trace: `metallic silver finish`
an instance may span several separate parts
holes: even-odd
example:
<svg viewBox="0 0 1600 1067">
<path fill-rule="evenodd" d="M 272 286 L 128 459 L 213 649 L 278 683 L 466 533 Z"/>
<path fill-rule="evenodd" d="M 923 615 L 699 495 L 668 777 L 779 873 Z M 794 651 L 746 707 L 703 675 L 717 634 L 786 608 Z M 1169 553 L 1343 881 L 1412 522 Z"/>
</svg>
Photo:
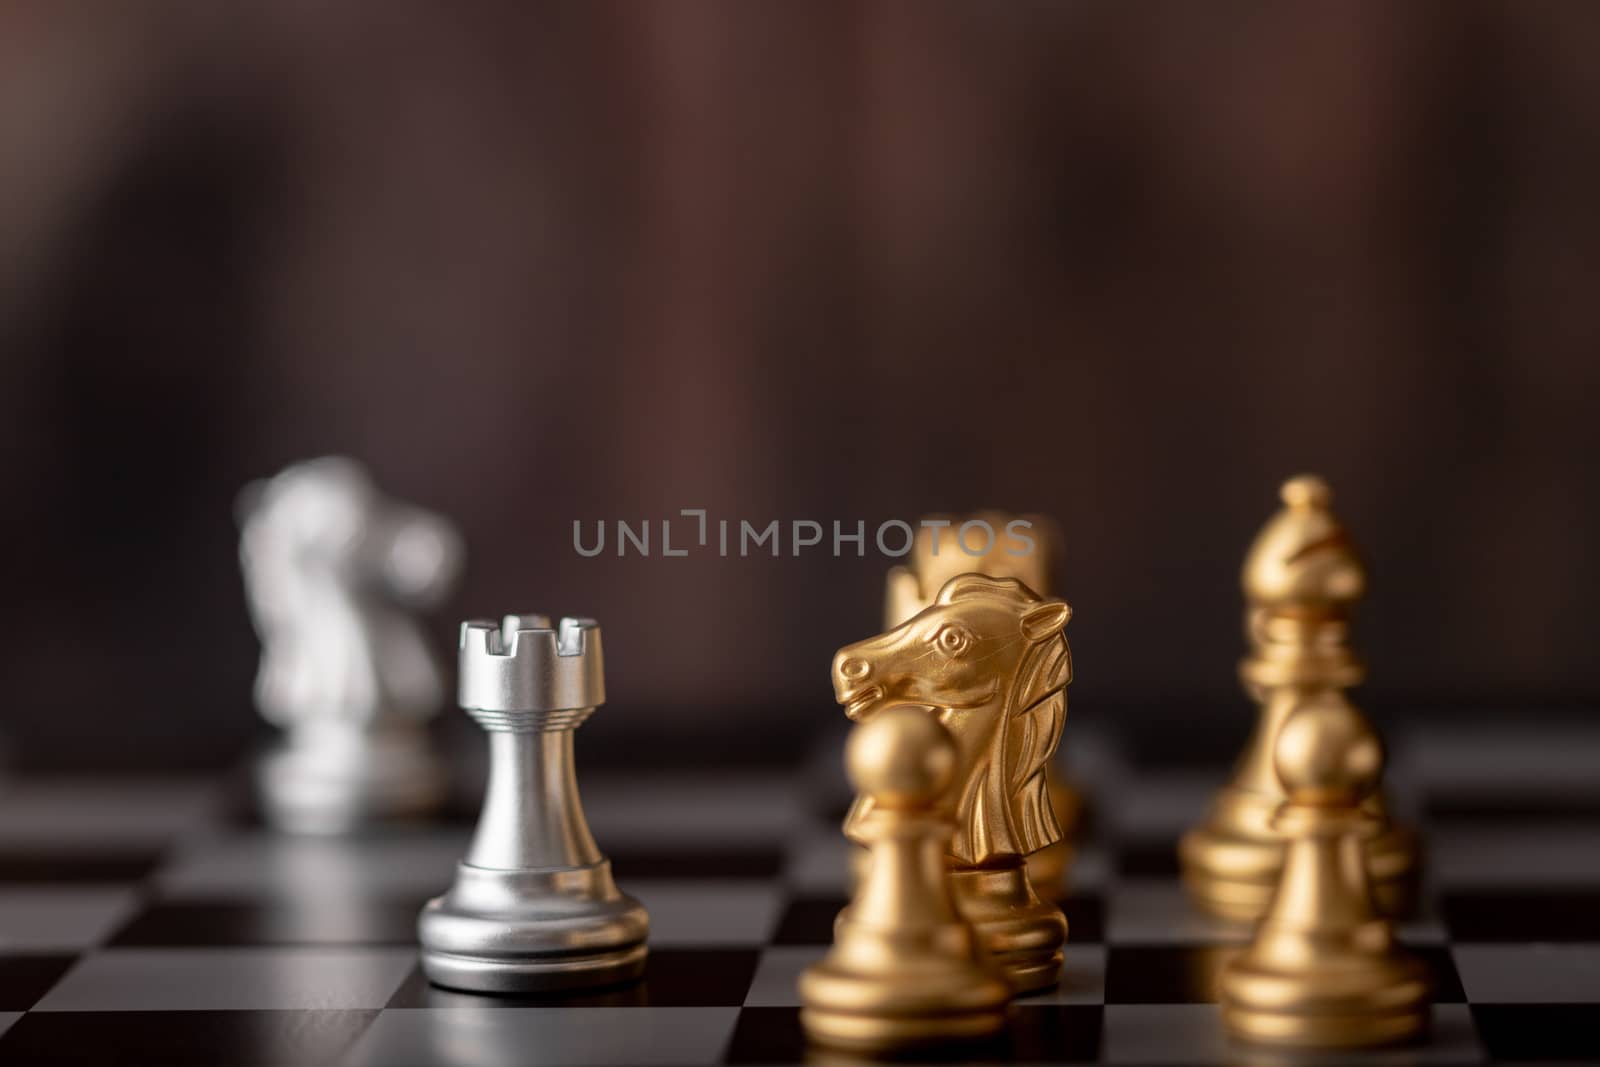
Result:
<svg viewBox="0 0 1600 1067">
<path fill-rule="evenodd" d="M 615 887 L 609 863 L 595 844 L 584 817 L 576 783 L 573 753 L 574 730 L 604 701 L 603 660 L 599 625 L 590 619 L 563 618 L 555 627 L 545 615 L 512 615 L 502 622 L 468 621 L 461 628 L 459 696 L 463 708 L 490 734 L 489 776 L 484 805 L 470 849 L 448 894 L 427 903 L 418 919 L 423 967 L 431 981 L 453 988 L 488 993 L 531 992 L 626 982 L 643 973 L 649 920 L 643 907 Z"/>
<path fill-rule="evenodd" d="M 424 725 L 438 710 L 444 695 L 442 673 L 416 617 L 437 602 L 455 585 L 463 555 L 461 537 L 448 519 L 383 496 L 362 466 L 343 457 L 325 457 L 290 466 L 272 479 L 248 485 L 239 498 L 240 557 L 251 616 L 263 646 L 254 694 L 262 716 L 287 731 L 282 745 L 262 758 L 256 774 L 263 813 L 283 830 L 336 834 L 375 821 L 428 814 L 446 798 L 446 775 L 425 734 Z"/>
<path fill-rule="evenodd" d="M 464 622 L 461 633 L 461 668 L 458 680 L 458 702 L 489 728 L 490 712 L 505 715 L 549 715 L 561 712 L 581 712 L 586 715 L 605 700 L 603 661 L 598 644 L 600 630 L 592 619 L 563 618 L 555 629 L 545 615 L 508 616 L 501 627 L 487 621 Z"/>
</svg>

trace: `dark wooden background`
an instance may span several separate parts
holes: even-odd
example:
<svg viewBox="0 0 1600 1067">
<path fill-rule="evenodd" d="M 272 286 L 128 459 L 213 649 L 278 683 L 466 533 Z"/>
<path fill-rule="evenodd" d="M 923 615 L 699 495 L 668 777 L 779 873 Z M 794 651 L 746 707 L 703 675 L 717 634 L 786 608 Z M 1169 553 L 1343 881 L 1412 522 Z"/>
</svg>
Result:
<svg viewBox="0 0 1600 1067">
<path fill-rule="evenodd" d="M 178 0 L 0 0 L 0 486 L 7 545 L 0 559 L 0 726 L 18 763 L 178 765 L 230 760 L 257 732 L 247 699 L 255 652 L 236 575 L 232 499 L 241 484 L 295 459 L 336 450 L 364 458 L 391 490 L 456 516 L 472 544 L 467 588 L 436 624 L 444 648 L 458 616 L 519 609 L 594 614 L 606 625 L 613 705 L 597 743 L 625 756 L 644 741 L 793 740 L 838 717 L 826 680 L 831 650 L 875 630 L 883 560 L 578 559 L 571 520 L 658 518 L 695 505 L 727 518 L 868 520 L 988 505 L 1055 514 L 1068 532 L 1075 712 L 1241 732 L 1237 565 L 1281 478 L 1304 468 L 1325 472 L 1375 571 L 1360 640 L 1374 667 L 1369 699 L 1389 709 L 1585 701 L 1600 692 L 1594 611 L 1600 539 L 1600 5 L 1582 2 L 904 3 L 185 3 Z"/>
</svg>

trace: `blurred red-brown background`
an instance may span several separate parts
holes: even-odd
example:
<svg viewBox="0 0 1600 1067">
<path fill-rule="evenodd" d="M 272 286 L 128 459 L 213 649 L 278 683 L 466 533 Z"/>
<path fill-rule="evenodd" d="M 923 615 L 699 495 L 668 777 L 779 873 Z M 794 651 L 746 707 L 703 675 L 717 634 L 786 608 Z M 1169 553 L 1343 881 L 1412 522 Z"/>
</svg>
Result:
<svg viewBox="0 0 1600 1067">
<path fill-rule="evenodd" d="M 1445 704 L 1582 703 L 1600 691 L 1594 620 L 1600 443 L 1600 6 L 1586 3 L 934 3 L 208 4 L 178 0 L 0 0 L 0 491 L 4 497 L 3 730 L 20 764 L 198 764 L 231 760 L 258 729 L 247 702 L 255 652 L 237 575 L 232 498 L 245 481 L 322 452 L 360 456 L 392 492 L 455 516 L 470 539 L 469 581 L 435 628 L 445 648 L 456 616 L 518 610 L 592 613 L 606 625 L 612 708 L 599 744 L 624 757 L 647 741 L 794 740 L 839 717 L 826 678 L 832 649 L 876 630 L 884 559 L 578 558 L 572 520 L 666 518 L 689 506 L 731 519 L 879 520 L 989 505 L 1054 514 L 1066 528 L 1077 714 L 1243 731 L 1236 567 L 1282 476 L 1309 468 L 1327 474 L 1375 572 L 1359 639 L 1374 668 L 1368 699 L 1394 714 Z"/>
</svg>

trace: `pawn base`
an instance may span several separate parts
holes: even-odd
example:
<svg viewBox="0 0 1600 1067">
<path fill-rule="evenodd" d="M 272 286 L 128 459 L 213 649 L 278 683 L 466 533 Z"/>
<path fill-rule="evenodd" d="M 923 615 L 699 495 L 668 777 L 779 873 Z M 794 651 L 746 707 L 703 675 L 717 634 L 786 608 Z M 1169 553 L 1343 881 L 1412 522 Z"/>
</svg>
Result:
<svg viewBox="0 0 1600 1067">
<path fill-rule="evenodd" d="M 1391 1016 L 1297 1016 L 1277 1012 L 1224 1008 L 1222 1014 L 1225 1026 L 1237 1038 L 1251 1043 L 1301 1049 L 1348 1049 L 1408 1044 L 1420 1040 L 1428 1029 L 1428 1017 L 1425 1011 L 1403 1013 Z"/>
<path fill-rule="evenodd" d="M 456 882 L 448 894 L 427 903 L 418 919 L 423 970 L 431 982 L 451 988 L 481 993 L 523 993 L 617 985 L 637 979 L 643 972 L 647 954 L 648 918 L 641 904 L 616 889 L 606 859 L 592 866 L 543 870 L 500 870 L 459 864 Z"/>
<path fill-rule="evenodd" d="M 1255 1043 L 1308 1048 L 1350 1048 L 1402 1043 L 1419 1038 L 1428 1027 L 1431 985 L 1425 965 L 1414 958 L 1399 954 L 1367 956 L 1338 953 L 1327 959 L 1291 969 L 1247 953 L 1226 966 L 1219 979 L 1218 992 L 1225 1024 L 1236 1037 Z"/>
<path fill-rule="evenodd" d="M 801 1022 L 809 1038 L 820 1044 L 856 1052 L 889 1053 L 991 1038 L 1004 1028 L 1010 991 L 1007 983 L 978 960 L 970 932 L 962 924 L 943 930 L 891 933 L 852 924 L 847 910 L 837 924 L 836 948 L 825 959 L 807 969 L 800 978 Z"/>
<path fill-rule="evenodd" d="M 811 1041 L 849 1052 L 878 1055 L 981 1042 L 995 1037 L 1004 1029 L 1006 1018 L 1003 1010 L 962 1015 L 937 1015 L 899 1018 L 856 1014 L 845 1011 L 805 1008 L 799 1013 L 802 1026 Z"/>
</svg>

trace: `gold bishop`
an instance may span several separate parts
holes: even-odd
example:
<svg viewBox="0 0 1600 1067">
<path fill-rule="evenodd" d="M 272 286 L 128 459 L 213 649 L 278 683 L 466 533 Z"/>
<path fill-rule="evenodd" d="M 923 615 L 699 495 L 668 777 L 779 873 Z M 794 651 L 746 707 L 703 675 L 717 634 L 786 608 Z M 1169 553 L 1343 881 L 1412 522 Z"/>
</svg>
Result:
<svg viewBox="0 0 1600 1067">
<path fill-rule="evenodd" d="M 1332 492 L 1322 478 L 1304 475 L 1288 480 L 1281 488 L 1282 509 L 1261 529 L 1246 558 L 1241 579 L 1247 602 L 1245 629 L 1250 651 L 1239 667 L 1244 688 L 1258 706 L 1258 722 L 1230 782 L 1219 792 L 1204 823 L 1185 834 L 1179 847 L 1183 879 L 1193 899 L 1205 910 L 1225 918 L 1253 921 L 1263 916 L 1283 868 L 1283 837 L 1272 818 L 1287 796 L 1272 763 L 1277 737 L 1289 714 L 1310 695 L 1326 689 L 1343 690 L 1361 683 L 1366 670 L 1348 643 L 1353 610 L 1365 591 L 1366 571 L 1345 529 L 1331 511 Z M 1404 914 L 1413 904 L 1418 863 L 1416 835 L 1389 822 L 1382 795 L 1375 791 L 1365 803 L 1387 829 L 1365 841 L 1365 853 L 1378 904 L 1386 914 Z"/>
</svg>

